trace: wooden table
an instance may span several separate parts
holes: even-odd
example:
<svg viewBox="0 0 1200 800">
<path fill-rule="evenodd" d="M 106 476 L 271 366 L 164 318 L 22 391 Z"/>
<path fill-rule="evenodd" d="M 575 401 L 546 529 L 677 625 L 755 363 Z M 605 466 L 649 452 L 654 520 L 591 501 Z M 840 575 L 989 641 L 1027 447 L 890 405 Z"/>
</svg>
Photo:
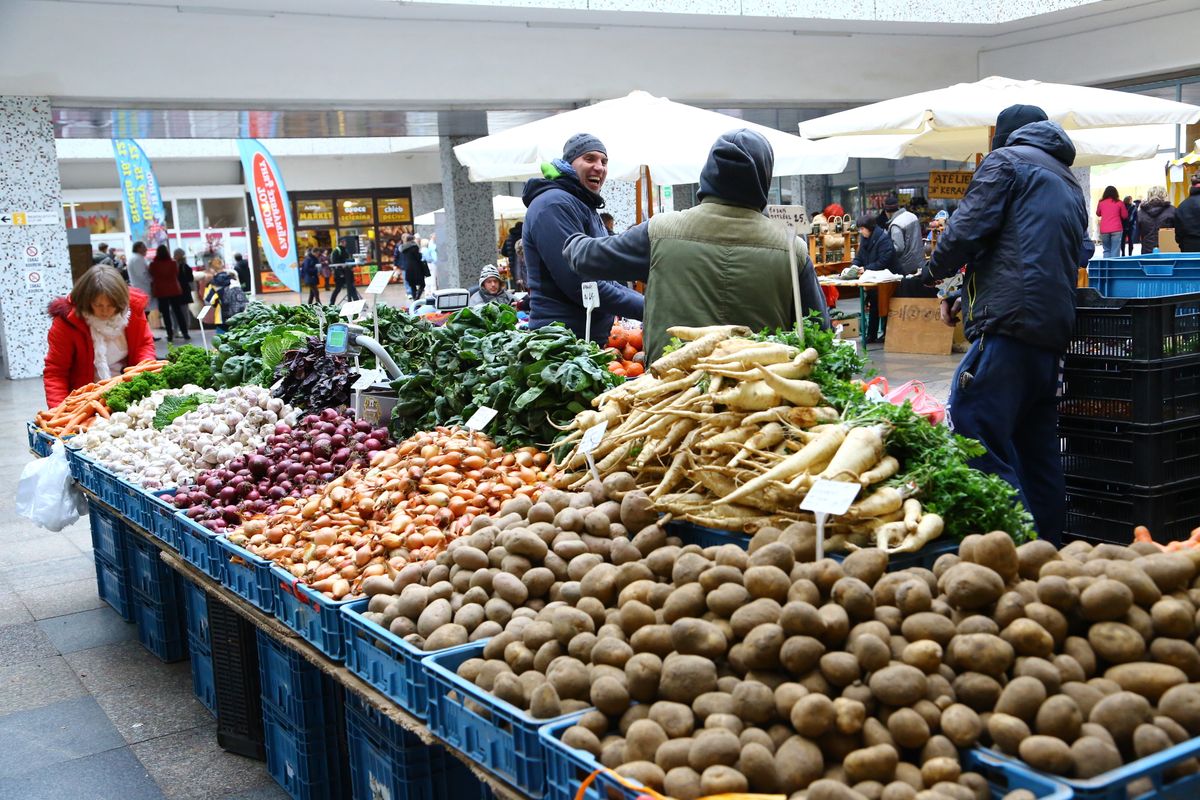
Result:
<svg viewBox="0 0 1200 800">
<path fill-rule="evenodd" d="M 882 318 L 886 319 L 887 301 L 891 296 L 895 288 L 903 279 L 900 275 L 887 280 L 870 280 L 868 271 L 863 277 L 857 280 L 845 280 L 833 277 L 819 277 L 819 283 L 823 286 L 833 286 L 839 288 L 849 287 L 858 289 L 860 302 L 860 339 L 864 353 L 866 352 L 868 331 L 867 320 L 867 291 L 874 289 L 879 290 L 879 312 Z"/>
</svg>

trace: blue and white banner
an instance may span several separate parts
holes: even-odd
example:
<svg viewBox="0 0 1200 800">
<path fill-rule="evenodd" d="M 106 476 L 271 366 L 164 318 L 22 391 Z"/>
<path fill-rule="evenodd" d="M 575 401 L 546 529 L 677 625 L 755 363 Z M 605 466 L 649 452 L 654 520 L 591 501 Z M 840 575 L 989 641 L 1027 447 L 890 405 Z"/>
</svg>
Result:
<svg viewBox="0 0 1200 800">
<path fill-rule="evenodd" d="M 157 181 L 150 162 L 141 148 L 134 139 L 113 139 L 112 144 L 117 167 L 123 202 L 131 242 L 143 241 L 151 252 L 160 244 L 166 244 L 168 240 L 166 217 Z"/>
<path fill-rule="evenodd" d="M 291 207 L 281 174 L 268 151 L 257 139 L 239 139 L 238 143 L 247 190 L 250 195 L 258 225 L 260 238 L 268 260 L 271 272 L 292 291 L 300 292 L 300 285 Z"/>
</svg>

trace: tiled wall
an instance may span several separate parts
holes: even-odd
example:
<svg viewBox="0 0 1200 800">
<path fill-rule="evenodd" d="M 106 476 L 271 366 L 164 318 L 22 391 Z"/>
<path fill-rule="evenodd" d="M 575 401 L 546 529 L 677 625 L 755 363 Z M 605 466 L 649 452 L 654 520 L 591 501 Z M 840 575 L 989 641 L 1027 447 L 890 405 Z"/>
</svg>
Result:
<svg viewBox="0 0 1200 800">
<path fill-rule="evenodd" d="M 0 349 L 5 377 L 30 378 L 42 375 L 50 320 L 45 310 L 50 299 L 70 292 L 71 280 L 65 229 L 61 221 L 61 188 L 48 97 L 0 96 L 0 215 L 14 211 L 47 211 L 57 213 L 60 221 L 52 225 L 12 226 L 0 224 Z M 28 252 L 35 251 L 41 260 L 40 273 L 43 279 L 36 289 L 29 281 Z"/>
</svg>

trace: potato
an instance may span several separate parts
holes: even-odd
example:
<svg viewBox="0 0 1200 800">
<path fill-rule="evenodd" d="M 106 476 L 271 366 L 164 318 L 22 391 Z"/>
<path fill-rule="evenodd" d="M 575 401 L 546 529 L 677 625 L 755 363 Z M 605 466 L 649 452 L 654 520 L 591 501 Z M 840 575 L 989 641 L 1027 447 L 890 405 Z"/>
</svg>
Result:
<svg viewBox="0 0 1200 800">
<path fill-rule="evenodd" d="M 820 607 L 818 612 L 825 624 L 825 630 L 820 639 L 826 646 L 833 647 L 841 646 L 845 641 L 850 628 L 848 613 L 840 606 L 831 602 Z"/>
<path fill-rule="evenodd" d="M 1115 682 L 1124 690 L 1134 692 L 1143 696 L 1152 704 L 1156 704 L 1164 693 L 1172 687 L 1187 683 L 1187 677 L 1183 671 L 1176 667 L 1166 664 L 1157 664 L 1141 662 L 1121 664 L 1107 670 L 1104 677 Z"/>
<path fill-rule="evenodd" d="M 620 501 L 620 522 L 629 530 L 641 530 L 645 527 L 654 523 L 658 520 L 658 513 L 654 508 L 654 504 L 645 492 L 639 489 L 635 489 L 625 492 Z"/>
<path fill-rule="evenodd" d="M 952 756 L 940 756 L 925 760 L 921 767 L 922 779 L 928 787 L 941 783 L 955 783 L 961 775 L 961 767 L 956 753 Z"/>
<path fill-rule="evenodd" d="M 949 652 L 951 663 L 959 670 L 971 671 L 996 676 L 1003 675 L 1012 663 L 1015 655 L 1012 645 L 996 635 L 981 633 L 955 636 L 950 645 Z"/>
<path fill-rule="evenodd" d="M 913 749 L 922 747 L 929 740 L 931 732 L 926 720 L 919 714 L 910 708 L 900 708 L 893 712 L 886 721 L 887 728 L 895 743 L 901 747 Z"/>
<path fill-rule="evenodd" d="M 1053 653 L 1054 647 L 1054 641 L 1050 634 L 1038 623 L 1028 618 L 1020 618 L 1015 620 L 1000 633 L 1001 637 L 1011 645 L 1018 656 L 1050 657 Z"/>
<path fill-rule="evenodd" d="M 775 707 L 774 694 L 771 688 L 759 682 L 747 680 L 739 684 L 731 693 L 740 718 L 751 724 L 759 724 L 769 722 L 774 716 Z"/>
<path fill-rule="evenodd" d="M 680 619 L 691 617 L 700 617 L 706 609 L 704 589 L 697 583 L 691 582 L 672 590 L 663 607 L 664 622 L 672 623 Z"/>
<path fill-rule="evenodd" d="M 914 642 L 927 639 L 935 641 L 945 649 L 957 633 L 954 623 L 946 617 L 933 612 L 923 612 L 907 617 L 902 624 L 902 634 L 910 642 Z"/>
<path fill-rule="evenodd" d="M 1200 735 L 1200 686 L 1190 684 L 1182 686 L 1173 687 L 1165 692 L 1158 703 L 1159 713 L 1173 720 L 1184 728 L 1193 736 Z"/>
<path fill-rule="evenodd" d="M 630 779 L 648 788 L 658 791 L 663 789 L 665 777 L 664 773 L 656 764 L 646 761 L 628 761 L 615 769 L 617 774 Z"/>
<path fill-rule="evenodd" d="M 823 778 L 812 783 L 805 794 L 807 800 L 868 800 L 867 796 L 853 788 L 846 785 L 842 780 L 833 778 Z"/>
<path fill-rule="evenodd" d="M 966 672 L 958 675 L 953 682 L 953 689 L 956 699 L 980 713 L 991 711 L 1000 697 L 1002 688 L 998 681 L 990 676 L 975 672 Z"/>
<path fill-rule="evenodd" d="M 651 702 L 656 698 L 662 670 L 662 661 L 658 656 L 651 653 L 638 653 L 629 658 L 624 665 L 626 683 L 631 699 L 642 703 Z"/>
<path fill-rule="evenodd" d="M 491 692 L 498 698 L 522 710 L 527 708 L 528 700 L 524 692 L 524 688 L 516 675 L 510 672 L 503 672 L 496 676 Z"/>
<path fill-rule="evenodd" d="M 727 640 L 719 627 L 709 621 L 693 618 L 683 618 L 674 621 L 671 626 L 671 637 L 675 651 L 679 653 L 702 656 L 711 659 L 716 659 L 724 656 L 728 648 Z"/>
<path fill-rule="evenodd" d="M 1016 546 L 1010 535 L 1002 531 L 995 531 L 980 537 L 974 541 L 970 559 L 974 563 L 986 566 L 998 574 L 1005 583 L 1017 580 L 1020 569 L 1020 560 Z"/>
<path fill-rule="evenodd" d="M 1018 677 L 1011 680 L 1004 688 L 994 709 L 996 713 L 1012 715 L 1021 719 L 1028 723 L 1033 723 L 1038 710 L 1047 697 L 1046 690 L 1043 684 L 1035 678 L 1029 677 Z"/>
<path fill-rule="evenodd" d="M 425 639 L 424 647 L 425 651 L 434 651 L 467 643 L 469 638 L 469 632 L 465 626 L 457 624 L 444 624 L 436 630 Z"/>
<path fill-rule="evenodd" d="M 816 739 L 830 730 L 836 721 L 836 711 L 833 701 L 825 694 L 810 693 L 801 697 L 794 703 L 790 715 L 792 726 L 798 734 L 810 739 Z"/>
<path fill-rule="evenodd" d="M 671 626 L 663 624 L 656 624 L 642 627 L 635 632 L 630 639 L 630 643 L 636 653 L 652 653 L 661 657 L 665 657 L 675 650 L 672 643 Z"/>
<path fill-rule="evenodd" d="M 664 791 L 668 796 L 677 800 L 697 800 L 702 794 L 700 779 L 700 774 L 686 765 L 681 765 L 672 768 L 666 772 L 664 783 Z"/>
<path fill-rule="evenodd" d="M 1056 643 L 1064 642 L 1068 634 L 1068 625 L 1067 620 L 1063 613 L 1052 607 L 1042 603 L 1032 602 L 1025 605 L 1025 616 L 1041 625 L 1051 636 Z"/>
<path fill-rule="evenodd" d="M 1150 611 L 1154 633 L 1158 636 L 1163 637 L 1186 639 L 1191 638 L 1195 632 L 1195 612 L 1182 602 L 1173 598 L 1164 598 L 1154 603 Z"/>
<path fill-rule="evenodd" d="M 659 698 L 689 704 L 702 694 L 715 690 L 717 685 L 716 665 L 712 661 L 699 656 L 673 653 L 665 657 L 659 688 Z"/>
<path fill-rule="evenodd" d="M 877 781 L 881 783 L 889 783 L 894 777 L 899 758 L 896 749 L 889 745 L 883 744 L 857 750 L 846 755 L 843 764 L 849 783 L 856 783 L 864 781 Z"/>
<path fill-rule="evenodd" d="M 1167 732 L 1153 724 L 1145 723 L 1135 729 L 1133 737 L 1133 749 L 1137 758 L 1144 758 L 1172 747 L 1174 744 Z"/>
<path fill-rule="evenodd" d="M 704 770 L 701 776 L 701 792 L 703 796 L 746 792 L 748 788 L 748 782 L 745 776 L 730 766 L 716 765 Z"/>
<path fill-rule="evenodd" d="M 874 596 L 869 586 L 863 581 L 855 577 L 847 576 L 840 579 L 834 584 L 831 595 L 832 601 L 844 608 L 851 619 L 858 620 L 865 620 L 873 618 L 875 613 L 875 603 Z"/>
<path fill-rule="evenodd" d="M 942 732 L 956 747 L 963 748 L 974 746 L 983 731 L 983 722 L 975 711 L 964 704 L 954 703 L 943 710 L 940 717 L 940 727 Z"/>
<path fill-rule="evenodd" d="M 705 728 L 694 737 L 688 758 L 688 765 L 698 772 L 702 772 L 709 767 L 716 765 L 731 766 L 735 764 L 740 756 L 741 746 L 736 734 L 726 729 L 718 728 Z"/>
<path fill-rule="evenodd" d="M 1001 631 L 996 621 L 990 617 L 979 614 L 966 615 L 966 612 L 958 612 L 958 623 L 956 627 L 958 635 L 981 634 L 999 635 Z"/>
<path fill-rule="evenodd" d="M 1126 749 L 1131 746 L 1133 732 L 1138 725 L 1152 721 L 1152 712 L 1149 702 L 1142 696 L 1125 690 L 1105 697 L 1096 704 L 1089 715 L 1088 721 L 1100 725 L 1108 731 L 1119 748 Z"/>
<path fill-rule="evenodd" d="M 627 761 L 624 757 L 625 749 L 625 742 L 623 737 L 614 737 L 610 736 L 601 740 L 602 751 L 601 752 L 600 763 L 610 769 L 615 769 Z"/>
<path fill-rule="evenodd" d="M 773 599 L 760 598 L 749 603 L 736 611 L 731 615 L 730 622 L 735 636 L 739 639 L 743 638 L 754 628 L 761 624 L 770 623 L 778 623 L 783 607 Z"/>
<path fill-rule="evenodd" d="M 1105 563 L 1105 572 L 1106 576 L 1117 581 L 1131 590 L 1135 604 L 1150 609 L 1162 596 L 1162 591 L 1144 570 L 1135 563 L 1124 561 L 1110 561 Z"/>
<path fill-rule="evenodd" d="M 1164 594 L 1186 588 L 1194 576 L 1197 567 L 1188 556 L 1178 553 L 1160 553 L 1136 558 L 1132 563 L 1144 571 Z"/>
<path fill-rule="evenodd" d="M 555 689 L 561 699 L 588 699 L 590 689 L 590 677 L 586 666 L 578 660 L 568 657 L 563 657 L 552 662 L 548 668 L 546 673 L 548 681 Z"/>
<path fill-rule="evenodd" d="M 1059 694 L 1048 698 L 1037 711 L 1034 728 L 1038 734 L 1053 736 L 1069 744 L 1078 738 L 1084 718 L 1078 705 L 1069 695 Z"/>
<path fill-rule="evenodd" d="M 865 704 L 861 701 L 846 697 L 840 697 L 834 700 L 835 722 L 835 727 L 838 733 L 848 736 L 858 734 L 865 723 L 867 712 Z"/>
<path fill-rule="evenodd" d="M 861 674 L 858 661 L 853 654 L 845 652 L 832 652 L 822 656 L 819 662 L 819 668 L 822 674 L 831 685 L 839 688 L 844 687 L 858 680 Z"/>
<path fill-rule="evenodd" d="M 1019 755 L 1024 761 L 1035 769 L 1060 775 L 1069 775 L 1074 765 L 1074 761 L 1070 747 L 1066 742 L 1051 736 L 1033 735 L 1021 742 L 1019 746 Z"/>
<path fill-rule="evenodd" d="M 792 736 L 782 743 L 776 751 L 774 760 L 781 791 L 789 794 L 803 789 L 822 776 L 825 770 L 823 754 L 817 745 L 801 736 Z"/>
<path fill-rule="evenodd" d="M 940 578 L 939 585 L 953 607 L 966 610 L 982 609 L 996 602 L 1004 592 L 1004 581 L 995 571 L 979 564 L 963 562 L 948 569 Z"/>
<path fill-rule="evenodd" d="M 670 738 L 656 722 L 649 719 L 640 719 L 632 723 L 625 734 L 626 742 L 626 758 L 631 761 L 654 761 L 658 748 Z"/>
<path fill-rule="evenodd" d="M 1099 657 L 1112 664 L 1119 664 L 1140 661 L 1145 654 L 1145 639 L 1127 624 L 1116 622 L 1101 622 L 1092 625 L 1088 632 L 1087 639 L 1093 650 Z"/>
<path fill-rule="evenodd" d="M 1179 639 L 1163 638 L 1157 638 L 1152 641 L 1150 649 L 1150 656 L 1156 662 L 1173 666 L 1183 671 L 1189 682 L 1200 681 L 1200 652 L 1191 642 Z"/>
<path fill-rule="evenodd" d="M 1099 578 L 1080 594 L 1079 612 L 1084 620 L 1095 622 L 1121 619 L 1133 605 L 1133 594 L 1129 587 L 1118 581 L 1110 578 Z"/>
<path fill-rule="evenodd" d="M 987 728 L 988 734 L 995 746 L 1007 754 L 1016 755 L 1021 741 L 1030 737 L 1031 732 L 1029 727 L 1024 720 L 1018 717 L 1000 712 L 995 712 L 987 719 Z"/>
<path fill-rule="evenodd" d="M 896 664 L 877 671 L 871 674 L 868 684 L 874 697 L 885 704 L 899 707 L 911 705 L 923 697 L 926 691 L 926 677 L 919 669 L 905 664 Z"/>
<path fill-rule="evenodd" d="M 1018 563 L 1018 572 L 1020 577 L 1027 580 L 1038 580 L 1043 566 L 1052 561 L 1057 561 L 1061 559 L 1058 549 L 1048 541 L 1039 539 L 1027 542 L 1017 547 Z"/>
<path fill-rule="evenodd" d="M 1121 754 L 1111 742 L 1092 736 L 1083 736 L 1076 740 L 1070 747 L 1074 777 L 1085 780 L 1120 767 L 1123 763 Z"/>
<path fill-rule="evenodd" d="M 787 572 L 775 566 L 752 566 L 744 572 L 744 586 L 754 598 L 767 598 L 781 604 L 787 601 L 788 594 L 791 584 L 791 580 Z"/>
<path fill-rule="evenodd" d="M 907 783 L 897 780 L 886 785 L 883 790 L 879 800 L 915 800 L 917 796 L 917 790 Z M 1033 800 L 1031 794 L 1030 800 Z"/>
</svg>

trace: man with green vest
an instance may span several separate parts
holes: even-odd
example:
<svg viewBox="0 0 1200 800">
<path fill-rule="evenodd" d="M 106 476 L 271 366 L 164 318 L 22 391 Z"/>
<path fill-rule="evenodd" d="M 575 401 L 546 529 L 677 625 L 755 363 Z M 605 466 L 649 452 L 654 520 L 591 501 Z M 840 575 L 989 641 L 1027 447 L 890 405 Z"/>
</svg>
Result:
<svg viewBox="0 0 1200 800">
<path fill-rule="evenodd" d="M 829 326 L 828 310 L 803 239 L 788 236 L 784 224 L 764 217 L 773 169 L 773 152 L 769 142 L 754 130 L 742 129 L 725 133 L 714 143 L 700 177 L 699 206 L 679 212 L 662 213 L 616 236 L 593 238 L 577 233 L 566 240 L 562 254 L 575 272 L 586 279 L 646 281 L 644 332 L 647 362 L 658 358 L 670 340 L 665 331 L 671 326 L 743 325 L 755 330 L 793 327 L 796 323 L 789 246 L 795 250 L 803 312 L 819 312 L 824 328 Z"/>
</svg>

